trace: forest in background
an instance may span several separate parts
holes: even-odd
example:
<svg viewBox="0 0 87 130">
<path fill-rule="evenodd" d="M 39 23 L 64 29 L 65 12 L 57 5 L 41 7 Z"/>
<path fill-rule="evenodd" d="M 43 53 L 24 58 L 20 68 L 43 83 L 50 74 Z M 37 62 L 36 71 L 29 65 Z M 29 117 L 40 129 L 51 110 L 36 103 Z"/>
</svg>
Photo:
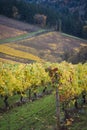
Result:
<svg viewBox="0 0 87 130">
<path fill-rule="evenodd" d="M 31 2 L 31 3 L 24 0 L 0 0 L 0 14 L 4 15 L 8 17 L 23 21 L 29 23 L 35 24 L 35 21 L 34 16 L 37 14 L 42 14 L 46 16 L 47 17 L 46 22 L 46 27 L 51 27 L 59 31 L 61 31 L 68 34 L 76 36 L 82 38 L 87 39 L 87 22 L 86 24 L 87 18 L 87 7 L 86 0 L 84 0 L 84 2 L 82 4 L 84 3 L 85 5 L 84 9 L 85 7 L 84 18 L 81 12 L 79 16 L 79 11 L 75 9 L 77 1 L 74 1 L 74 3 L 71 2 L 71 4 L 67 3 L 67 6 L 62 6 L 65 5 L 60 3 L 56 2 L 54 7 L 54 3 L 50 2 L 52 3 L 45 2 L 45 4 L 41 4 L 41 3 L 36 4 L 35 2 Z M 72 9 L 71 11 L 69 10 Z M 81 2 L 80 3 L 81 5 Z M 80 8 L 80 5 L 79 6 Z"/>
</svg>

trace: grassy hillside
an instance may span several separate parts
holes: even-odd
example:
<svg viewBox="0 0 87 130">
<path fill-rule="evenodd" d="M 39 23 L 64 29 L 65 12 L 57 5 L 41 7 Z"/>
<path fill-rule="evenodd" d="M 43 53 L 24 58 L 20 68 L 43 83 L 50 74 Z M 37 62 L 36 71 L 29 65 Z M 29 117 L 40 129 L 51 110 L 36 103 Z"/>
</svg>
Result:
<svg viewBox="0 0 87 130">
<path fill-rule="evenodd" d="M 76 37 L 71 36 L 66 34 L 53 31 L 49 32 L 46 32 L 46 30 L 44 30 L 36 26 L 32 25 L 31 25 L 14 20 L 8 18 L 3 16 L 0 16 L 0 37 L 0 58 L 1 58 L 5 61 L 6 60 L 11 60 L 15 62 L 28 63 L 30 63 L 34 61 L 41 61 L 41 59 L 52 62 L 59 62 L 63 60 L 66 53 L 68 53 L 72 58 L 72 54 L 76 54 L 82 46 L 86 46 L 87 48 L 87 41 Z M 3 43 L 5 44 L 2 44 Z"/>
<path fill-rule="evenodd" d="M 21 59 L 21 58 L 26 60 L 27 58 L 27 60 L 36 61 L 40 62 L 42 60 L 37 56 L 35 56 L 29 53 L 18 50 L 7 46 L 8 45 L 3 44 L 5 45 L 0 45 L 0 53 L 3 57 L 4 53 L 5 55 L 11 57 L 15 57 L 15 60 L 17 58 Z"/>
<path fill-rule="evenodd" d="M 9 18 L 8 18 L 4 16 L 0 15 L 0 24 L 3 25 L 7 25 L 5 26 L 10 27 L 24 31 L 32 32 L 37 31 L 40 29 L 41 29 L 41 28 L 34 25 L 29 24 L 24 22 L 19 21 Z"/>
<path fill-rule="evenodd" d="M 28 24 L 15 20 L 0 15 L 0 43 L 2 43 L 16 41 L 29 37 L 31 37 L 36 34 L 41 32 L 44 31 L 40 29 L 42 28 L 32 25 Z M 5 45 L 0 45 L 0 61 L 6 62 L 10 62 L 11 60 L 11 64 L 13 61 L 13 63 L 17 62 L 28 63 L 26 62 L 30 63 L 35 61 L 39 61 L 38 62 L 42 60 L 37 56 L 26 52 L 26 51 L 24 52 L 19 49 L 15 49 L 8 46 L 4 44 Z M 13 44 L 12 42 L 11 44 Z"/>
<path fill-rule="evenodd" d="M 21 52 L 24 54 L 24 53 L 28 54 L 32 54 L 32 55 L 40 57 L 40 59 L 43 59 L 47 61 L 56 62 L 64 60 L 62 59 L 65 52 L 71 53 L 73 51 L 74 53 L 78 52 L 80 47 L 83 46 L 87 46 L 87 41 L 74 37 L 61 33 L 55 32 L 47 32 L 49 33 L 40 34 L 37 36 L 35 36 L 31 38 L 29 38 L 22 40 L 14 42 L 1 45 L 0 46 L 1 50 L 0 48 L 1 53 L 4 53 L 4 55 L 2 55 L 2 58 L 6 58 L 8 53 L 8 51 L 9 50 L 9 60 L 10 59 L 12 59 L 12 57 L 10 58 L 10 56 L 15 56 L 19 57 L 24 58 L 24 56 L 20 56 L 20 53 L 19 54 L 19 56 L 16 54 L 17 52 Z M 5 48 L 10 48 L 11 49 L 8 49 L 7 49 L 7 53 L 5 50 L 2 50 L 2 45 L 4 49 Z M 12 53 L 11 50 L 15 50 L 15 53 L 11 54 Z M 17 59 L 16 60 L 17 62 Z"/>
<path fill-rule="evenodd" d="M 2 39 L 12 37 L 18 36 L 24 34 L 26 34 L 28 32 L 20 30 L 10 27 L 9 27 L 5 25 L 0 24 L 0 39 Z"/>
<path fill-rule="evenodd" d="M 15 20 L 8 18 L 4 16 L 0 15 L 0 39 L 3 39 L 17 36 L 28 33 L 34 32 L 40 30 L 41 28 L 36 26 L 25 23 Z"/>
</svg>

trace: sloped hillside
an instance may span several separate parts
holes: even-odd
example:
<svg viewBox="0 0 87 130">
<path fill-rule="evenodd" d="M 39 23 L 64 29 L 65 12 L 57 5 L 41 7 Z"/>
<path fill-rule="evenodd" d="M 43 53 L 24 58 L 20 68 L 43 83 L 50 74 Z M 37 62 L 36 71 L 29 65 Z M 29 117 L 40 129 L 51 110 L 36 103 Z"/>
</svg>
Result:
<svg viewBox="0 0 87 130">
<path fill-rule="evenodd" d="M 9 39 L 12 40 L 11 38 L 18 40 L 19 36 L 23 38 L 24 38 L 25 35 L 28 35 L 32 33 L 30 32 L 36 32 L 40 30 L 41 30 L 41 28 L 33 25 L 28 24 L 15 20 L 0 15 L 0 41 L 7 40 Z M 0 61 L 5 62 L 17 63 L 15 62 L 28 63 L 26 62 L 30 63 L 36 61 L 41 61 L 41 59 L 37 56 L 33 56 L 35 55 L 26 52 L 26 51 L 24 52 L 19 49 L 20 50 L 15 49 L 11 47 L 9 47 L 4 44 L 2 45 L 0 45 Z M 0 42 L 3 43 L 5 42 Z M 12 42 L 11 44 L 13 44 Z"/>
<path fill-rule="evenodd" d="M 78 49 L 82 47 L 80 46 L 87 46 L 87 41 L 62 33 L 56 32 L 55 31 L 46 33 L 39 33 L 38 35 L 34 35 L 30 37 L 24 38 L 24 34 L 32 35 L 32 32 L 37 32 L 41 30 L 41 28 L 33 25 L 28 24 L 18 21 L 2 16 L 0 16 L 0 37 L 1 41 L 7 39 L 5 38 L 10 38 L 10 39 L 15 37 L 16 38 L 15 42 L 12 41 L 5 44 L 4 42 L 0 42 L 4 44 L 1 44 L 0 47 L 0 61 L 7 62 L 14 61 L 12 62 L 30 63 L 35 62 L 33 61 L 38 61 L 38 62 L 42 61 L 42 59 L 46 61 L 57 62 L 59 62 L 66 59 L 64 58 L 67 57 L 67 53 L 70 55 L 74 54 L 80 50 Z M 19 34 L 21 37 L 22 35 L 22 39 L 18 39 Z"/>
<path fill-rule="evenodd" d="M 12 37 L 18 36 L 23 34 L 28 33 L 26 31 L 22 31 L 11 27 L 9 27 L 5 25 L 0 24 L 0 39 L 2 39 Z"/>
<path fill-rule="evenodd" d="M 8 58 L 10 60 L 15 60 L 21 62 L 19 61 L 27 63 L 31 62 L 27 60 L 25 60 L 29 58 L 29 55 L 25 59 L 25 53 L 27 54 L 33 54 L 31 55 L 36 56 L 47 61 L 55 62 L 59 62 L 63 60 L 64 53 L 66 52 L 71 53 L 71 52 L 75 53 L 78 52 L 80 47 L 83 46 L 87 46 L 87 41 L 74 37 L 61 33 L 55 32 L 48 32 L 48 33 L 37 35 L 39 36 L 34 36 L 34 37 L 23 40 L 17 41 L 18 42 L 4 44 L 0 46 L 1 50 L 0 48 L 0 57 L 3 58 Z M 22 52 L 24 54 L 20 56 L 21 53 L 18 52 Z M 6 50 L 4 49 L 2 49 L 3 48 L 10 48 Z M 14 50 L 15 53 L 11 53 L 14 52 L 11 50 Z"/>
<path fill-rule="evenodd" d="M 0 15 L 0 39 L 3 39 L 17 36 L 27 33 L 29 33 L 37 31 L 41 29 L 42 28 L 29 24 L 25 23 L 15 20 L 8 18 L 4 16 Z"/>
</svg>

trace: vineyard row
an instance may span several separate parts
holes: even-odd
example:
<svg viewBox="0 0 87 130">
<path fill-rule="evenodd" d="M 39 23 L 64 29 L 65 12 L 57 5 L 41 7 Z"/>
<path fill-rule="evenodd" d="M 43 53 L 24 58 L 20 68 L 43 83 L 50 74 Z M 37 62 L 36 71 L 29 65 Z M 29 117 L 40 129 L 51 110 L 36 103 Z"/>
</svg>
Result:
<svg viewBox="0 0 87 130">
<path fill-rule="evenodd" d="M 54 91 L 57 87 L 58 89 L 60 98 L 60 102 L 61 100 L 63 102 L 76 97 L 82 93 L 83 92 L 87 92 L 87 63 L 83 64 L 79 63 L 81 64 L 74 65 L 70 63 L 65 62 L 59 63 L 43 63 L 23 64 L 8 64 L 0 62 L 0 94 L 4 99 L 4 100 L 6 107 L 8 107 L 8 103 L 7 101 L 8 97 L 12 96 L 15 94 L 19 94 L 21 95 L 21 99 L 22 101 L 22 97 L 26 96 L 26 91 L 29 90 L 29 92 L 33 90 L 34 94 L 38 93 L 38 89 L 39 90 L 42 85 L 43 87 L 43 92 L 49 85 Z"/>
</svg>

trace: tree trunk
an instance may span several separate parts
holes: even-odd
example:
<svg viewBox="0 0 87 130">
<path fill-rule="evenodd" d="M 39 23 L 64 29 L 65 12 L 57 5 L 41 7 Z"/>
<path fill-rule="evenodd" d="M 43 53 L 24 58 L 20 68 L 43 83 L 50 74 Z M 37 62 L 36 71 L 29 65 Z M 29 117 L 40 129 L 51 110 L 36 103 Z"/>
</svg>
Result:
<svg viewBox="0 0 87 130">
<path fill-rule="evenodd" d="M 29 89 L 29 102 L 31 99 L 31 89 Z"/>
<path fill-rule="evenodd" d="M 86 102 L 86 95 L 84 94 L 82 95 L 83 103 L 84 105 Z"/>
<path fill-rule="evenodd" d="M 77 110 L 78 108 L 78 103 L 76 98 L 75 101 L 74 105 Z"/>
<path fill-rule="evenodd" d="M 23 96 L 21 95 L 20 100 L 21 104 L 23 101 Z"/>
<path fill-rule="evenodd" d="M 8 101 L 8 96 L 5 96 L 4 101 L 6 109 L 7 108 L 9 108 L 9 105 L 7 99 Z"/>
<path fill-rule="evenodd" d="M 60 130 L 60 106 L 59 95 L 58 88 L 56 88 L 56 110 L 57 122 L 57 130 Z"/>
</svg>

